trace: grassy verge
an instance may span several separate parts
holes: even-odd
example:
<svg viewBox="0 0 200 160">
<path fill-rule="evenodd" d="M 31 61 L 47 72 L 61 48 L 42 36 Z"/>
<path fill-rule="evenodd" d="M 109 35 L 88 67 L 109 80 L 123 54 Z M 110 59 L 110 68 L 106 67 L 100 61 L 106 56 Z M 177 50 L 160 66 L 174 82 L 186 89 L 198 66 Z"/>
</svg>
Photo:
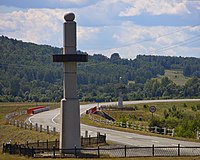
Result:
<svg viewBox="0 0 200 160">
<path fill-rule="evenodd" d="M 149 106 L 156 106 L 157 109 L 155 113 L 154 114 L 155 117 L 162 117 L 163 115 L 164 110 L 171 108 L 173 106 L 175 106 L 180 109 L 184 111 L 186 115 L 187 114 L 194 115 L 199 112 L 192 111 L 192 106 L 196 106 L 199 105 L 200 102 L 164 102 L 166 103 L 156 102 L 158 103 L 138 104 L 131 104 L 126 106 L 131 107 L 137 108 L 137 110 L 133 111 L 104 111 L 107 113 L 117 120 L 118 121 L 120 121 L 121 117 L 125 117 L 126 120 L 135 124 L 146 125 L 148 125 L 149 122 L 152 117 L 152 113 L 150 112 L 149 111 Z M 162 135 L 149 132 L 142 131 L 125 128 L 118 127 L 114 126 L 106 125 L 101 123 L 93 122 L 89 119 L 88 115 L 86 115 L 81 118 L 81 122 L 85 124 L 94 126 L 99 127 L 103 127 L 105 128 L 134 133 L 146 135 L 157 136 L 166 138 L 170 138 L 175 139 L 187 141 L 200 142 L 200 141 L 196 139 L 179 137 L 174 137 L 167 135 Z M 94 116 L 98 119 L 103 118 L 96 115 L 92 115 Z M 141 121 L 137 120 L 140 119 L 141 119 Z"/>
<path fill-rule="evenodd" d="M 81 123 L 88 125 L 104 128 L 120 131 L 122 131 L 132 133 L 146 135 L 155 136 L 159 137 L 168 138 L 180 140 L 186 141 L 199 142 L 199 140 L 187 138 L 178 137 L 174 137 L 167 135 L 156 134 L 154 133 L 142 131 L 130 129 L 129 128 L 125 128 L 113 126 L 105 125 L 107 124 L 98 123 L 94 122 L 89 119 L 88 115 L 86 115 L 81 118 Z"/>
<path fill-rule="evenodd" d="M 48 139 L 49 140 L 54 140 L 59 137 L 58 136 L 54 136 L 50 134 L 45 133 L 41 133 L 34 131 L 27 130 L 13 126 L 7 125 L 5 125 L 4 118 L 6 114 L 16 111 L 27 109 L 27 108 L 35 106 L 35 104 L 31 103 L 0 103 L 0 160 L 20 160 L 33 159 L 21 156 L 16 155 L 2 154 L 2 144 L 12 140 L 12 142 L 25 143 L 26 141 L 33 142 L 38 141 L 36 140 L 44 141 Z M 134 158 L 113 158 L 111 159 L 122 160 L 126 159 L 133 160 L 166 160 L 164 159 L 171 160 L 180 160 L 178 159 L 187 160 L 200 160 L 200 157 L 138 157 Z M 89 124 L 93 123 L 88 121 L 87 117 L 83 117 L 82 119 L 85 123 Z M 55 104 L 46 103 L 38 104 L 40 105 L 52 105 L 51 107 L 53 108 Z M 71 158 L 69 159 L 74 160 L 86 160 L 88 159 Z M 53 158 L 51 158 L 40 158 L 40 160 L 49 160 Z M 112 158 L 110 158 L 103 158 L 101 159 L 108 160 Z M 101 126 L 102 128 L 102 125 L 98 125 Z"/>
<path fill-rule="evenodd" d="M 123 119 L 124 119 L 129 122 L 131 122 L 135 124 L 144 125 L 148 125 L 149 123 L 152 118 L 152 114 L 149 110 L 150 105 L 151 106 L 155 106 L 156 107 L 156 111 L 153 115 L 158 118 L 164 118 L 164 112 L 169 110 L 174 106 L 181 111 L 181 113 L 185 114 L 186 115 L 190 114 L 192 117 L 199 113 L 199 111 L 193 110 L 194 107 L 200 105 L 200 102 L 196 101 L 197 102 L 192 102 L 184 101 L 182 102 L 165 102 L 147 103 L 135 104 L 131 104 L 124 106 L 135 108 L 135 110 L 133 111 L 110 111 L 105 111 L 105 112 L 118 121 L 123 121 Z"/>
<path fill-rule="evenodd" d="M 27 156 L 26 158 L 24 157 L 14 156 L 7 154 L 2 154 L 2 144 L 10 141 L 13 143 L 18 142 L 16 143 L 21 143 L 23 144 L 27 142 L 36 142 L 37 140 L 41 141 L 45 141 L 48 139 L 49 141 L 54 140 L 59 138 L 58 135 L 53 136 L 55 135 L 45 133 L 41 133 L 34 131 L 22 129 L 15 126 L 7 125 L 5 123 L 5 118 L 6 114 L 13 112 L 17 112 L 22 110 L 26 110 L 28 108 L 36 106 L 37 105 L 34 103 L 0 103 L 0 160 L 21 159 L 27 159 Z M 36 104 L 38 105 L 50 106 L 52 110 L 53 109 L 59 106 L 55 103 L 39 103 L 41 104 Z M 22 115 L 24 116 L 22 116 L 16 118 L 22 120 L 24 119 L 28 116 L 26 115 Z"/>
<path fill-rule="evenodd" d="M 46 106 L 50 106 L 50 109 L 54 109 L 58 107 L 59 105 L 59 103 L 36 103 L 38 104 L 34 103 L 27 103 L 29 102 L 23 103 L 15 103 L 12 102 L 8 103 L 0 103 L 0 124 L 3 124 L 4 122 L 5 115 L 12 112 L 17 112 L 28 109 L 28 108 L 37 106 L 41 105 Z"/>
<path fill-rule="evenodd" d="M 0 143 L 0 147 L 2 148 L 2 144 L 11 141 L 13 143 L 19 143 L 24 144 L 28 141 L 29 142 L 37 142 L 37 140 L 42 141 L 51 140 L 51 141 L 59 138 L 58 135 L 49 134 L 42 132 L 41 133 L 36 131 L 26 130 L 15 126 L 7 125 L 1 125 L 0 128 L 0 139 L 1 139 Z"/>
</svg>

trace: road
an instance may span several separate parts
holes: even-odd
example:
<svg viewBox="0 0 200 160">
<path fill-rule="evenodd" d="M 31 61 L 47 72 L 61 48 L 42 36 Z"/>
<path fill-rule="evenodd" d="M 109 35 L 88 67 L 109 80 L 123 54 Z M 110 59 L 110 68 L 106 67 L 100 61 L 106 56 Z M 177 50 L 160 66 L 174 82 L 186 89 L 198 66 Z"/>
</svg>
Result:
<svg viewBox="0 0 200 160">
<path fill-rule="evenodd" d="M 200 143 L 177 140 L 172 139 L 153 136 L 142 135 L 138 134 L 131 133 L 119 131 L 91 126 L 81 124 L 81 135 L 84 135 L 85 131 L 87 130 L 90 136 L 95 135 L 98 131 L 102 134 L 106 134 L 107 136 L 107 140 L 113 141 L 117 143 L 122 144 L 136 146 L 152 146 L 153 143 L 156 146 L 176 146 L 179 144 L 182 146 L 200 146 Z M 56 127 L 59 132 L 60 124 L 59 125 L 60 112 L 60 108 L 44 112 L 31 116 L 29 119 L 30 122 L 35 123 L 41 124 L 44 126 L 50 125 L 50 128 Z M 181 100 L 156 100 L 136 101 L 132 101 L 124 102 L 124 104 L 137 104 L 141 103 L 160 102 L 167 102 L 196 101 L 200 101 L 200 99 L 183 99 L 185 100 L 179 99 Z M 85 105 L 81 105 L 80 108 L 80 112 L 81 114 L 85 112 L 88 109 L 95 106 L 97 104 L 87 104 Z M 117 104 L 117 102 L 111 102 L 109 103 L 102 103 L 99 105 Z"/>
</svg>

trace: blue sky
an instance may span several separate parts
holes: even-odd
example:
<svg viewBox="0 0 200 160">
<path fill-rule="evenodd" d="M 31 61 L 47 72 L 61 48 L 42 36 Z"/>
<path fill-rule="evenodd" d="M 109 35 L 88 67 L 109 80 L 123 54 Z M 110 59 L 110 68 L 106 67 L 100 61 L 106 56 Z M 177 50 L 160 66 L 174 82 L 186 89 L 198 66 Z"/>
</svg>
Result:
<svg viewBox="0 0 200 160">
<path fill-rule="evenodd" d="M 0 35 L 8 36 L 8 37 L 39 44 L 46 44 L 58 47 L 62 47 L 62 37 L 63 32 L 62 27 L 64 21 L 63 16 L 66 13 L 71 12 L 75 12 L 78 31 L 78 44 L 77 49 L 88 52 L 90 54 L 102 54 L 110 57 L 111 53 L 118 52 L 122 58 L 129 58 L 134 59 L 139 54 L 164 55 L 190 57 L 196 57 L 200 58 L 200 0 L 0 0 Z"/>
</svg>

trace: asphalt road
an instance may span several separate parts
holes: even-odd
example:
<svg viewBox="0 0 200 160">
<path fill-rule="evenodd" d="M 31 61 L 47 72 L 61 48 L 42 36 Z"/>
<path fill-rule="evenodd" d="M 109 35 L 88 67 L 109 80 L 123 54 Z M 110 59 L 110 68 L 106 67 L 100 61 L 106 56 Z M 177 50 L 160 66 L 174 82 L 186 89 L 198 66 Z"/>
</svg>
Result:
<svg viewBox="0 0 200 160">
<path fill-rule="evenodd" d="M 200 143 L 177 140 L 167 138 L 163 138 L 154 136 L 150 136 L 142 135 L 131 133 L 119 131 L 108 129 L 95 127 L 82 124 L 81 125 L 81 135 L 85 136 L 84 135 L 85 131 L 87 130 L 90 136 L 91 135 L 92 136 L 97 134 L 98 131 L 102 134 L 106 134 L 107 136 L 107 140 L 110 140 L 120 144 L 135 146 L 152 146 L 153 143 L 156 146 L 176 146 L 179 144 L 182 146 L 200 146 Z M 46 128 L 47 125 L 49 125 L 51 130 L 51 128 L 55 127 L 59 131 L 60 126 L 59 122 L 60 114 L 60 110 L 59 108 L 57 109 L 39 113 L 30 117 L 29 120 L 30 122 L 35 123 L 41 124 Z M 124 102 L 124 104 L 137 104 L 141 103 L 160 102 L 165 102 L 186 101 L 200 101 L 200 99 L 188 99 L 180 100 L 182 99 L 178 100 L 157 100 L 137 101 L 132 101 Z M 80 111 L 82 115 L 87 109 L 88 109 L 98 104 L 88 104 L 86 105 L 81 105 L 80 107 Z M 117 102 L 111 102 L 109 103 L 100 103 L 100 105 L 117 104 Z"/>
</svg>

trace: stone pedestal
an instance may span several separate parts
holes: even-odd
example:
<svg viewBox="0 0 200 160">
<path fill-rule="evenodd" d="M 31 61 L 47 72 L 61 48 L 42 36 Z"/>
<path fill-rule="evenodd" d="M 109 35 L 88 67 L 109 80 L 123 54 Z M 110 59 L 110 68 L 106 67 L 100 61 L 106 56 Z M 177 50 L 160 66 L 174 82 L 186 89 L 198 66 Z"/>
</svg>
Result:
<svg viewBox="0 0 200 160">
<path fill-rule="evenodd" d="M 61 123 L 62 129 L 60 133 L 60 148 L 65 149 L 74 148 L 75 146 L 78 148 L 80 148 L 81 144 L 80 143 L 80 116 L 79 101 L 76 99 L 62 99 L 61 102 Z"/>
</svg>

